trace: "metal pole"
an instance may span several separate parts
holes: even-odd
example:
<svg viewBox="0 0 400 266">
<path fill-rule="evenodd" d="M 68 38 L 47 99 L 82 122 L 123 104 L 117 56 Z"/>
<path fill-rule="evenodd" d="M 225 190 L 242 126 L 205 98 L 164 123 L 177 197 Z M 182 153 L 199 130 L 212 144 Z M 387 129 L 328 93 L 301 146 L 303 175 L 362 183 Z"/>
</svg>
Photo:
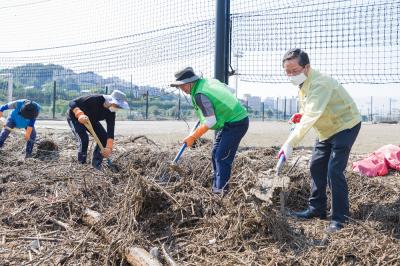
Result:
<svg viewBox="0 0 400 266">
<path fill-rule="evenodd" d="M 229 22 L 230 0 L 217 0 L 216 3 L 216 33 L 215 37 L 216 41 L 215 56 L 215 64 L 214 77 L 224 83 L 228 83 L 227 77 L 228 69 L 228 58 L 227 60 L 229 49 L 229 38 L 227 38 L 229 35 L 229 26 L 228 28 Z"/>
<path fill-rule="evenodd" d="M 13 89 L 13 74 L 11 73 L 9 74 L 8 75 L 8 102 L 11 102 L 13 98 L 12 99 Z"/>
<path fill-rule="evenodd" d="M 238 76 L 239 60 L 239 56 L 240 55 L 236 54 L 236 81 L 235 79 L 236 83 L 235 88 L 236 98 L 238 98 L 238 82 L 239 76 Z"/>
<path fill-rule="evenodd" d="M 145 115 L 147 121 L 148 119 L 148 114 L 149 100 L 149 92 L 147 89 L 146 94 L 146 112 Z"/>
<path fill-rule="evenodd" d="M 286 120 L 286 95 L 284 98 L 284 115 L 283 119 Z"/>
<path fill-rule="evenodd" d="M 224 63 L 224 67 L 225 67 L 224 71 L 225 77 L 225 83 L 228 84 L 229 82 L 229 67 L 230 63 L 231 45 L 231 30 L 230 11 L 230 0 L 226 0 L 225 19 L 225 40 L 224 45 L 225 43 Z"/>
<path fill-rule="evenodd" d="M 391 106 L 392 100 L 393 99 L 389 98 L 389 117 L 390 121 L 392 119 L 391 110 Z"/>
<path fill-rule="evenodd" d="M 178 120 L 180 120 L 180 119 L 181 115 L 180 117 L 181 111 L 181 92 L 179 89 L 178 102 Z"/>
<path fill-rule="evenodd" d="M 279 120 L 279 97 L 277 97 L 276 106 L 276 120 Z"/>
<path fill-rule="evenodd" d="M 372 110 L 373 104 L 373 98 L 371 95 L 370 108 L 371 112 L 370 113 L 370 120 L 372 123 L 373 119 L 373 108 Z"/>
<path fill-rule="evenodd" d="M 262 120 L 263 122 L 265 118 L 264 113 L 265 115 L 265 109 L 264 102 L 262 102 Z"/>
<path fill-rule="evenodd" d="M 56 101 L 56 81 L 54 81 L 53 84 L 53 111 L 52 109 L 53 113 L 53 119 L 55 119 Z"/>
</svg>

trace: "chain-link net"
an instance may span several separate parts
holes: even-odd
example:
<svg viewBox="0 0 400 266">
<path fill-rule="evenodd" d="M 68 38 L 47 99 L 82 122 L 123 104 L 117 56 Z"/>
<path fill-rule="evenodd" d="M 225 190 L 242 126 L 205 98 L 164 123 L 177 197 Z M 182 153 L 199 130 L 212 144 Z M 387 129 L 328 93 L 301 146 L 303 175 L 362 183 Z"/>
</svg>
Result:
<svg viewBox="0 0 400 266">
<path fill-rule="evenodd" d="M 399 28 L 400 24 L 400 2 L 389 0 L 337 0 L 333 1 L 317 0 L 283 1 L 256 1 L 233 0 L 231 9 L 232 27 L 232 59 L 233 65 L 239 64 L 239 73 L 241 80 L 263 82 L 288 82 L 282 71 L 282 57 L 287 50 L 297 47 L 303 49 L 309 53 L 312 66 L 335 77 L 344 83 L 389 83 L 400 82 L 400 76 L 399 72 L 400 64 Z"/>
<path fill-rule="evenodd" d="M 146 118 L 152 113 L 159 114 L 155 109 L 150 107 L 152 103 L 162 101 L 170 110 L 164 114 L 175 116 L 179 108 L 176 94 L 168 95 L 174 91 L 169 85 L 175 71 L 189 64 L 209 76 L 213 73 L 215 28 L 215 2 L 210 0 L 194 1 L 175 0 L 171 1 L 100 1 L 91 1 L 69 1 L 65 4 L 60 1 L 23 1 L 17 4 L 11 1 L 6 1 L 0 5 L 0 17 L 12 19 L 0 27 L 0 36 L 10 42 L 3 42 L 0 46 L 0 73 L 13 74 L 15 98 L 28 97 L 48 107 L 46 112 L 51 116 L 53 98 L 52 93 L 56 90 L 58 107 L 57 113 L 67 111 L 67 102 L 62 102 L 86 93 L 106 93 L 118 88 L 127 92 L 132 108 L 139 108 L 137 118 Z M 135 112 L 130 111 L 130 116 L 135 118 Z M 16 36 L 15 32 L 25 32 Z M 7 91 L 2 90 L 3 97 Z M 56 81 L 55 90 L 53 81 Z M 145 105 L 150 101 L 150 106 Z"/>
<path fill-rule="evenodd" d="M 0 3 L 0 35 L 3 40 L 0 44 L 0 101 L 7 101 L 8 76 L 12 75 L 14 98 L 29 98 L 37 101 L 44 106 L 46 117 L 51 117 L 54 111 L 59 115 L 66 111 L 68 100 L 86 93 L 109 93 L 115 88 L 126 92 L 133 110 L 122 115 L 134 118 L 145 118 L 165 115 L 175 117 L 179 109 L 176 91 L 168 86 L 175 71 L 184 66 L 190 65 L 210 78 L 214 72 L 216 2 L 211 0 L 189 1 L 180 0 L 136 1 L 119 0 L 113 1 L 94 1 L 23 0 L 17 1 L 5 0 Z M 399 1 L 377 0 L 334 0 L 277 1 L 257 0 L 251 1 L 231 0 L 231 65 L 242 81 L 279 83 L 288 81 L 282 71 L 281 58 L 288 49 L 295 47 L 303 48 L 309 53 L 312 66 L 331 75 L 344 83 L 399 83 Z M 156 111 L 162 102 L 168 109 Z M 188 102 L 182 101 L 185 110 L 190 110 Z M 55 92 L 56 111 L 52 106 Z"/>
</svg>

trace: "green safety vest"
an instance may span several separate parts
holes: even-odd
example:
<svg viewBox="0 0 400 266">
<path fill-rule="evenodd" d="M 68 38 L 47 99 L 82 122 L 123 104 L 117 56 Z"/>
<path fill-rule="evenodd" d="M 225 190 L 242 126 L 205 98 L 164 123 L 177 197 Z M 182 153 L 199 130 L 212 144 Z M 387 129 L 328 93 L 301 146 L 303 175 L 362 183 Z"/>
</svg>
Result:
<svg viewBox="0 0 400 266">
<path fill-rule="evenodd" d="M 214 108 L 214 112 L 216 117 L 216 123 L 211 129 L 217 130 L 221 129 L 226 122 L 234 122 L 242 120 L 248 116 L 246 109 L 242 106 L 238 100 L 228 89 L 225 84 L 215 79 L 199 79 L 195 84 L 191 92 L 191 97 L 193 106 L 195 110 L 196 114 L 200 120 L 201 124 L 204 124 L 205 118 L 200 108 L 196 103 L 195 96 L 200 93 L 208 97 L 212 104 Z"/>
</svg>

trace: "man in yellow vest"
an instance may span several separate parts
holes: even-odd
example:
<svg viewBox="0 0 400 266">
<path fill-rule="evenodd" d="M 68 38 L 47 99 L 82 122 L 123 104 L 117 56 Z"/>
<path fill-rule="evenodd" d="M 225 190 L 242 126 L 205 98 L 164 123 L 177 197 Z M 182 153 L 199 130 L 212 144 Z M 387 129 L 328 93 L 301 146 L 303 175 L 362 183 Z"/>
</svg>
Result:
<svg viewBox="0 0 400 266">
<path fill-rule="evenodd" d="M 176 80 L 170 85 L 174 87 L 179 87 L 182 91 L 191 96 L 192 103 L 196 114 L 200 120 L 200 126 L 192 133 L 183 140 L 189 147 L 199 138 L 210 129 L 217 130 L 217 134 L 215 140 L 212 152 L 213 174 L 213 184 L 212 191 L 217 194 L 222 194 L 228 192 L 230 175 L 233 161 L 240 142 L 243 137 L 246 133 L 249 125 L 248 115 L 246 110 L 229 90 L 226 85 L 215 79 L 209 79 L 203 78 L 195 73 L 191 67 L 187 67 L 182 70 L 177 72 L 175 75 Z"/>
<path fill-rule="evenodd" d="M 327 231 L 334 232 L 341 229 L 344 223 L 348 221 L 349 211 L 349 205 L 347 181 L 344 173 L 352 146 L 356 139 L 361 126 L 361 116 L 353 100 L 340 83 L 328 76 L 324 75 L 310 67 L 310 62 L 307 53 L 297 48 L 288 51 L 283 58 L 283 67 L 291 82 L 299 88 L 300 113 L 293 116 L 292 120 L 300 120 L 291 134 L 278 153 L 278 157 L 283 156 L 288 160 L 292 152 L 292 147 L 297 145 L 312 127 L 316 130 L 318 137 L 313 150 L 310 168 L 312 183 L 311 193 L 307 210 L 292 213 L 297 217 L 307 219 L 318 217 L 322 219 L 326 218 L 327 201 L 326 190 L 328 184 L 332 193 L 331 221 Z"/>
</svg>

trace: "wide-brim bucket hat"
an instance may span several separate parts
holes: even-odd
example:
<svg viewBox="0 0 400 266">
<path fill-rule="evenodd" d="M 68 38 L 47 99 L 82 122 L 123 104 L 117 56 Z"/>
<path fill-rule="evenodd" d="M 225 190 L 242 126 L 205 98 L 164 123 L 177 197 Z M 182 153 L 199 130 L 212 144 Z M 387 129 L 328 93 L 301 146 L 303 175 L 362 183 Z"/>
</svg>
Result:
<svg viewBox="0 0 400 266">
<path fill-rule="evenodd" d="M 126 94 L 119 90 L 115 90 L 110 94 L 112 95 L 104 95 L 104 97 L 106 97 L 108 102 L 112 104 L 112 103 L 118 105 L 119 108 L 125 109 L 129 109 L 129 103 L 128 105 Z"/>
<path fill-rule="evenodd" d="M 200 74 L 195 73 L 195 72 L 192 67 L 185 67 L 185 68 L 181 70 L 176 72 L 175 75 L 176 80 L 171 83 L 170 86 L 173 87 L 177 87 L 181 85 L 196 81 L 197 80 L 202 78 L 202 75 Z"/>
</svg>

